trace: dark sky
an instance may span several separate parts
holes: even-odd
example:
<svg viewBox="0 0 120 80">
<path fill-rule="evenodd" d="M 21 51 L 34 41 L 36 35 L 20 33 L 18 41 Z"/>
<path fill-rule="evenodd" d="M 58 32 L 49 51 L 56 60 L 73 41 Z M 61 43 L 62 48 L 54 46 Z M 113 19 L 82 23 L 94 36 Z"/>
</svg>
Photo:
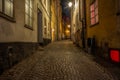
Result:
<svg viewBox="0 0 120 80">
<path fill-rule="evenodd" d="M 61 0 L 62 10 L 63 12 L 62 13 L 63 17 L 69 17 L 70 19 L 70 8 L 68 6 L 68 2 L 71 0 Z"/>
</svg>

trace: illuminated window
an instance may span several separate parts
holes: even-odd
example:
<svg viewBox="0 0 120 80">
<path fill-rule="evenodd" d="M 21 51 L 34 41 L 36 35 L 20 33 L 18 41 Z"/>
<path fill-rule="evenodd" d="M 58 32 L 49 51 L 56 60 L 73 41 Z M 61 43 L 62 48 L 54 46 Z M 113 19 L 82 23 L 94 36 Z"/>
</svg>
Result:
<svg viewBox="0 0 120 80">
<path fill-rule="evenodd" d="M 47 33 L 47 28 L 45 26 L 44 31 L 45 36 Z"/>
<path fill-rule="evenodd" d="M 93 25 L 99 22 L 98 16 L 99 18 L 98 11 L 98 0 L 95 0 L 90 6 L 90 13 L 91 25 Z"/>
<path fill-rule="evenodd" d="M 46 18 L 44 18 L 44 25 L 46 28 L 47 25 Z"/>
<path fill-rule="evenodd" d="M 13 17 L 13 0 L 0 0 L 0 12 L 7 15 L 11 17 Z M 3 3 L 4 3 L 4 4 L 3 5 Z"/>
<path fill-rule="evenodd" d="M 33 23 L 33 7 L 32 2 L 34 1 L 30 0 L 25 0 L 25 24 L 30 27 L 32 27 Z"/>
</svg>

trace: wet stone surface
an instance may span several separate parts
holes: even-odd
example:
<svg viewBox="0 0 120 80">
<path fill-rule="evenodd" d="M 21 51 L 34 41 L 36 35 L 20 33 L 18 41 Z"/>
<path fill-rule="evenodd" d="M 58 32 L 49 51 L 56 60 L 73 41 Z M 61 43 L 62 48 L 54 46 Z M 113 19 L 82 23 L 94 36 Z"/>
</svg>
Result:
<svg viewBox="0 0 120 80">
<path fill-rule="evenodd" d="M 95 62 L 93 61 L 91 56 L 86 56 L 84 52 L 81 50 L 77 48 L 73 45 L 71 41 L 60 41 L 51 44 L 44 48 L 44 51 L 38 51 L 28 58 L 24 60 L 18 64 L 16 65 L 11 69 L 6 71 L 0 76 L 0 80 L 115 80 L 107 70 Z"/>
</svg>

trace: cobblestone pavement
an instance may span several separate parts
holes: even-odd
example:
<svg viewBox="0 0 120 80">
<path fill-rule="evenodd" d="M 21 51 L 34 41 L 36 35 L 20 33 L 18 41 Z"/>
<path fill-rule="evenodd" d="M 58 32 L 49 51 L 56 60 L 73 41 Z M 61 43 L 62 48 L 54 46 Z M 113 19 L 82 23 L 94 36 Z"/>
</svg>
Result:
<svg viewBox="0 0 120 80">
<path fill-rule="evenodd" d="M 108 71 L 101 66 L 97 64 L 97 63 L 93 61 L 91 56 L 87 56 L 83 51 L 75 47 L 72 43 L 73 42 L 67 41 L 58 41 L 60 42 L 55 42 L 51 44 L 50 44 L 46 47 L 45 47 L 44 51 L 38 51 L 34 54 L 13 67 L 12 69 L 8 70 L 5 72 L 0 76 L 0 80 L 115 80 Z"/>
</svg>

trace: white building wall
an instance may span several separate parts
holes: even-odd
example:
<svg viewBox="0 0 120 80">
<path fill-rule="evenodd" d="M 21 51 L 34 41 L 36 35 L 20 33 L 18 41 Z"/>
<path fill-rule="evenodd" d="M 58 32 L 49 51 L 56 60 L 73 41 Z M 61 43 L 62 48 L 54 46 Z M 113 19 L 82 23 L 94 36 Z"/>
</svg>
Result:
<svg viewBox="0 0 120 80">
<path fill-rule="evenodd" d="M 33 30 L 29 29 L 25 27 L 24 28 L 25 22 L 25 0 L 14 0 L 14 7 L 15 21 L 17 22 L 12 22 L 8 20 L 7 20 L 4 18 L 0 17 L 0 42 L 37 42 L 37 14 L 36 16 L 37 12 L 37 8 L 36 10 L 37 5 L 36 4 L 38 3 L 36 2 L 38 1 L 34 0 L 34 5 L 33 3 L 34 8 L 33 10 L 34 14 L 33 21 Z"/>
</svg>

